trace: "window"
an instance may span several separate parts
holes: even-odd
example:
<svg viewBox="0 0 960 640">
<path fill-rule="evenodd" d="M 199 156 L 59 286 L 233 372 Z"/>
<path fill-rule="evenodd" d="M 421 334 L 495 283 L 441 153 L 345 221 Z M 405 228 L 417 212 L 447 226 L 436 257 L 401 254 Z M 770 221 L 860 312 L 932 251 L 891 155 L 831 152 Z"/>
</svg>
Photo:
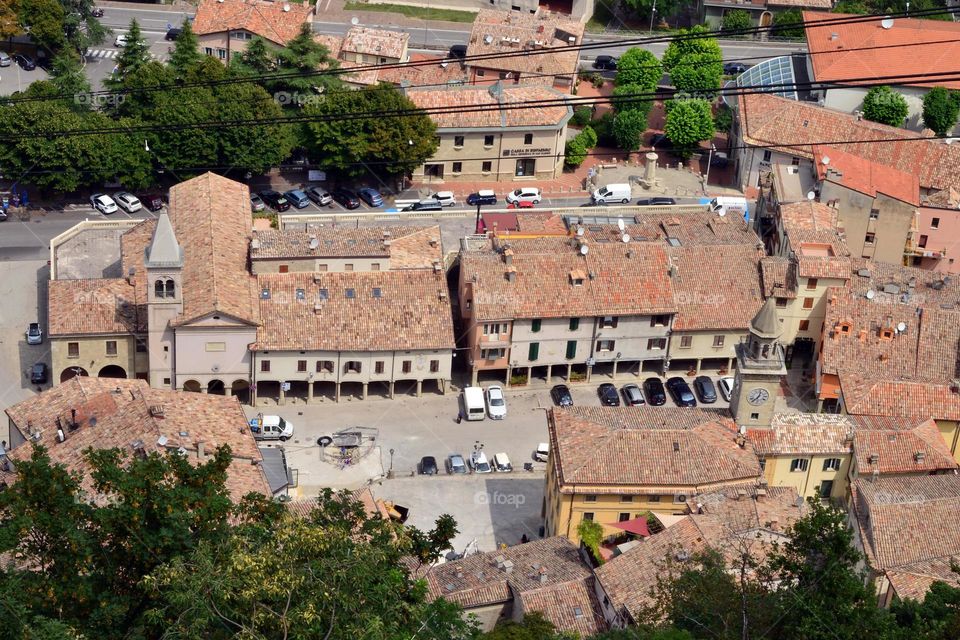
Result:
<svg viewBox="0 0 960 640">
<path fill-rule="evenodd" d="M 792 157 L 791 160 L 791 164 L 794 166 L 798 166 L 800 163 L 800 158 L 796 157 Z"/>
<path fill-rule="evenodd" d="M 839 471 L 841 464 L 841 460 L 838 458 L 830 458 L 823 461 L 823 471 Z"/>
<path fill-rule="evenodd" d="M 585 495 L 584 497 L 584 501 L 587 502 L 597 502 L 597 497 L 598 496 L 590 494 L 592 495 Z"/>
<path fill-rule="evenodd" d="M 68 358 L 79 358 L 79 342 L 68 342 Z"/>
<path fill-rule="evenodd" d="M 144 339 L 138 338 L 136 341 L 135 351 L 139 353 L 143 353 L 147 352 L 147 344 Z"/>
<path fill-rule="evenodd" d="M 280 264 L 278 269 L 279 273 L 288 273 L 289 271 L 289 266 L 285 264 L 281 265 Z"/>
<path fill-rule="evenodd" d="M 260 365 L 260 371 L 263 372 L 270 372 L 271 369 L 269 360 L 261 360 Z"/>
<path fill-rule="evenodd" d="M 542 323 L 542 319 L 533 319 L 531 325 L 531 331 L 535 333 L 540 332 Z"/>
<path fill-rule="evenodd" d="M 572 359 L 576 357 L 577 347 L 577 341 L 571 340 L 567 341 L 565 357 L 568 359 Z"/>
<path fill-rule="evenodd" d="M 375 364 L 375 373 L 378 374 L 383 374 L 384 372 L 385 366 L 384 361 L 376 361 Z"/>
<path fill-rule="evenodd" d="M 220 60 L 225 60 L 227 56 L 227 53 L 225 49 L 219 49 L 218 47 L 217 52 L 218 56 Z"/>
<path fill-rule="evenodd" d="M 818 279 L 816 278 L 809 278 L 807 281 L 806 285 L 806 289 L 809 290 L 814 290 L 817 288 L 818 284 Z"/>
<path fill-rule="evenodd" d="M 879 216 L 879 209 L 871 209 L 869 216 L 869 219 L 873 220 L 877 220 Z"/>
<path fill-rule="evenodd" d="M 485 135 L 484 138 L 484 146 L 486 147 L 490 147 L 494 145 L 494 135 Z"/>
<path fill-rule="evenodd" d="M 499 323 L 484 324 L 484 335 L 498 336 L 506 330 L 506 325 Z"/>
<path fill-rule="evenodd" d="M 483 173 L 490 173 L 492 170 L 492 161 L 483 161 L 482 164 L 481 169 Z"/>
<path fill-rule="evenodd" d="M 569 329 L 570 331 L 574 331 L 578 330 L 579 326 L 580 319 L 578 318 L 570 318 L 569 323 Z"/>
<path fill-rule="evenodd" d="M 169 378 L 163 378 L 163 384 L 168 385 L 171 383 L 171 379 Z"/>
<path fill-rule="evenodd" d="M 357 361 L 347 361 L 344 366 L 344 373 L 353 373 L 357 374 L 361 373 L 362 366 L 361 362 Z"/>
<path fill-rule="evenodd" d="M 928 236 L 926 235 L 920 235 L 918 243 L 918 247 L 923 248 L 925 248 L 927 244 L 928 240 Z"/>
<path fill-rule="evenodd" d="M 117 341 L 105 341 L 106 356 L 117 356 Z"/>
<path fill-rule="evenodd" d="M 458 148 L 463 147 L 464 143 L 464 136 L 460 135 L 456 135 L 458 136 L 454 136 L 454 147 Z"/>
<path fill-rule="evenodd" d="M 380 271 L 381 267 L 380 263 L 373 262 L 375 263 L 371 263 L 371 271 Z"/>
<path fill-rule="evenodd" d="M 205 47 L 204 49 L 204 53 L 207 55 L 212 56 L 213 54 L 213 49 L 210 47 Z"/>
<path fill-rule="evenodd" d="M 633 501 L 633 496 L 631 495 L 622 495 L 620 501 L 620 502 L 625 503 L 629 503 Z"/>
<path fill-rule="evenodd" d="M 583 515 L 582 519 L 585 520 L 593 521 L 594 519 L 594 513 L 592 512 L 585 512 Z"/>
<path fill-rule="evenodd" d="M 937 229 L 939 228 L 940 218 L 936 217 L 933 217 L 931 221 L 930 227 L 933 229 Z"/>
<path fill-rule="evenodd" d="M 316 372 L 321 373 L 332 373 L 334 370 L 334 365 L 332 361 L 316 361 Z"/>
<path fill-rule="evenodd" d="M 688 335 L 685 335 L 680 337 L 680 348 L 691 348 L 692 344 L 692 336 Z"/>
<path fill-rule="evenodd" d="M 799 324 L 799 330 L 802 331 L 808 331 L 809 329 L 809 320 L 801 320 Z"/>
<path fill-rule="evenodd" d="M 382 298 L 382 288 L 378 287 L 373 287 L 371 291 L 371 294 L 373 298 Z"/>
<path fill-rule="evenodd" d="M 505 349 L 501 348 L 494 349 L 481 349 L 481 358 L 488 360 L 496 360 L 504 357 L 505 353 Z"/>
<path fill-rule="evenodd" d="M 649 338 L 647 344 L 647 350 L 663 350 L 666 346 L 666 338 Z"/>
<path fill-rule="evenodd" d="M 830 498 L 832 494 L 833 484 L 835 483 L 831 480 L 822 481 L 818 489 L 819 494 L 821 498 Z"/>
<path fill-rule="evenodd" d="M 298 360 L 297 363 L 297 371 L 300 372 L 306 372 L 307 370 L 307 360 Z"/>
<path fill-rule="evenodd" d="M 777 297 L 776 300 L 776 306 L 779 308 L 784 308 L 787 306 L 787 302 L 788 302 L 787 298 Z"/>
<path fill-rule="evenodd" d="M 532 159 L 518 159 L 515 168 L 515 176 L 521 177 L 524 176 L 531 176 L 535 175 L 535 166 L 536 160 L 531 158 Z"/>
<path fill-rule="evenodd" d="M 354 271 L 354 264 L 352 263 L 346 263 L 344 266 L 344 271 L 350 272 Z M 353 291 L 352 289 L 347 289 L 348 292 Z M 346 296 L 349 297 L 353 297 L 350 295 Z"/>
<path fill-rule="evenodd" d="M 632 515 L 628 512 L 622 512 L 618 514 L 618 522 L 625 522 L 630 520 Z"/>
<path fill-rule="evenodd" d="M 476 76 L 479 77 L 484 77 L 485 73 L 486 72 L 482 69 L 478 69 L 476 72 Z"/>
<path fill-rule="evenodd" d="M 714 336 L 713 343 L 713 347 L 717 348 L 723 346 L 725 341 L 725 336 L 721 335 L 716 335 L 718 336 Z"/>
<path fill-rule="evenodd" d="M 524 135 L 524 143 L 525 145 L 529 145 L 533 144 L 533 134 L 528 133 Z"/>
<path fill-rule="evenodd" d="M 439 371 L 440 365 L 440 361 L 438 360 L 431 360 L 430 362 L 430 366 L 429 371 L 432 373 L 438 373 Z"/>
<path fill-rule="evenodd" d="M 759 464 L 761 471 L 765 471 L 766 461 L 765 459 L 759 459 Z"/>
<path fill-rule="evenodd" d="M 404 360 L 402 363 L 402 368 L 401 366 L 402 373 L 407 374 L 411 372 L 412 368 L 412 361 L 408 360 Z"/>
<path fill-rule="evenodd" d="M 328 265 L 324 263 L 322 263 L 316 265 L 316 270 L 320 272 L 327 272 L 328 270 Z"/>
<path fill-rule="evenodd" d="M 655 502 L 660 502 L 660 498 L 661 499 L 659 495 L 651 495 L 647 497 L 647 501 L 650 502 L 657 503 Z"/>
<path fill-rule="evenodd" d="M 499 78 L 502 80 L 507 78 L 507 72 L 501 72 L 503 71 L 499 72 Z"/>
<path fill-rule="evenodd" d="M 462 162 L 456 162 L 452 163 L 452 172 L 456 174 L 457 173 L 461 173 L 462 171 Z"/>
<path fill-rule="evenodd" d="M 600 324 L 600 328 L 616 328 L 618 324 L 618 317 L 605 316 L 601 319 Z"/>
<path fill-rule="evenodd" d="M 790 472 L 806 472 L 810 462 L 806 459 L 801 458 L 797 458 L 792 460 L 790 464 Z"/>
<path fill-rule="evenodd" d="M 772 158 L 772 154 L 771 150 L 767 149 L 763 151 L 763 162 L 771 162 Z"/>
<path fill-rule="evenodd" d="M 814 305 L 814 298 L 810 297 L 807 297 L 803 299 L 803 309 L 812 309 Z"/>
<path fill-rule="evenodd" d="M 875 237 L 875 233 L 869 232 L 865 234 L 865 244 L 868 245 L 874 245 L 875 243 L 876 238 Z"/>
<path fill-rule="evenodd" d="M 225 342 L 205 342 L 205 352 L 225 352 L 226 348 Z"/>
<path fill-rule="evenodd" d="M 610 352 L 614 350 L 615 342 L 614 340 L 599 340 L 597 343 L 597 351 L 604 352 Z"/>
<path fill-rule="evenodd" d="M 651 327 L 662 326 L 666 326 L 669 321 L 669 315 L 655 315 L 651 317 Z"/>
<path fill-rule="evenodd" d="M 528 360 L 533 361 L 537 360 L 539 355 L 539 343 L 530 343 L 528 351 Z"/>
</svg>

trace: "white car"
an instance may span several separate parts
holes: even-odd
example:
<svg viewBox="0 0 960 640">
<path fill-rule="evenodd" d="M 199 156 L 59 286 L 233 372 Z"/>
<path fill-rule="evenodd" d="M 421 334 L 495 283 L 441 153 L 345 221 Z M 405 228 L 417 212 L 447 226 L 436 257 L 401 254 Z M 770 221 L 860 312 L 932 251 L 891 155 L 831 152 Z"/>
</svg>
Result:
<svg viewBox="0 0 960 640">
<path fill-rule="evenodd" d="M 285 441 L 294 436 L 294 427 L 292 423 L 277 415 L 266 415 L 260 414 L 249 421 L 249 425 L 254 436 L 255 440 L 276 440 Z"/>
<path fill-rule="evenodd" d="M 129 192 L 118 192 L 113 197 L 119 207 L 128 213 L 132 213 L 141 210 L 142 205 L 138 198 Z"/>
<path fill-rule="evenodd" d="M 735 381 L 735 377 L 723 377 L 718 380 L 718 387 L 721 395 L 728 403 L 731 399 L 732 393 Z"/>
<path fill-rule="evenodd" d="M 474 451 L 470 457 L 470 465 L 474 472 L 475 473 L 491 473 L 492 469 L 485 455 L 482 451 Z"/>
<path fill-rule="evenodd" d="M 105 215 L 111 214 L 117 212 L 118 208 L 116 203 L 109 195 L 103 194 L 95 194 L 90 197 L 90 204 L 98 211 Z"/>
<path fill-rule="evenodd" d="M 509 204 L 518 205 L 522 203 L 539 204 L 542 199 L 542 193 L 540 189 L 535 187 L 524 187 L 507 194 L 506 199 Z"/>
<path fill-rule="evenodd" d="M 126 45 L 129 40 L 129 36 L 125 34 L 120 34 L 115 38 L 114 46 L 120 48 Z"/>
<path fill-rule="evenodd" d="M 433 194 L 431 197 L 440 203 L 443 207 L 451 207 L 456 206 L 457 203 L 453 191 L 440 191 Z"/>
<path fill-rule="evenodd" d="M 506 453 L 501 452 L 494 455 L 493 460 L 493 466 L 495 471 L 500 472 L 513 472 L 513 467 Z"/>
<path fill-rule="evenodd" d="M 539 462 L 547 462 L 549 455 L 549 443 L 544 443 L 539 444 L 534 454 L 534 459 Z"/>
<path fill-rule="evenodd" d="M 505 419 L 507 412 L 506 405 L 502 387 L 498 385 L 490 385 L 486 390 L 486 399 L 488 415 L 492 419 L 496 420 Z"/>
</svg>

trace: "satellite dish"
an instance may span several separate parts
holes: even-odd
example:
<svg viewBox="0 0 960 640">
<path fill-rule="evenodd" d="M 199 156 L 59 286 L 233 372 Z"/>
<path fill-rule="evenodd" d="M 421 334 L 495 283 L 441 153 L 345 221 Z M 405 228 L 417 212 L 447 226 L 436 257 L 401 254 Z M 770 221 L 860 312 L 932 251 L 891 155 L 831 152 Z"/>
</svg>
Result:
<svg viewBox="0 0 960 640">
<path fill-rule="evenodd" d="M 906 323 L 904 322 L 899 322 L 896 328 L 898 332 L 902 333 L 906 331 L 907 327 Z"/>
<path fill-rule="evenodd" d="M 628 234 L 624 233 L 621 238 L 622 242 L 625 243 L 629 243 L 632 237 Z"/>
<path fill-rule="evenodd" d="M 721 208 L 717 211 L 719 217 L 723 217 L 727 214 L 726 213 L 725 209 Z"/>
<path fill-rule="evenodd" d="M 876 294 L 875 290 L 870 289 L 866 292 L 865 297 L 869 300 L 873 300 Z"/>
<path fill-rule="evenodd" d="M 813 201 L 816 197 L 816 193 L 813 191 L 809 191 L 807 194 L 807 198 L 809 201 Z"/>
<path fill-rule="evenodd" d="M 586 245 L 582 245 L 580 248 L 580 254 L 584 256 L 586 256 L 587 255 L 589 251 L 589 247 Z"/>
<path fill-rule="evenodd" d="M 622 218 L 618 218 L 617 223 L 618 228 L 622 233 L 625 229 L 625 224 L 623 219 Z"/>
<path fill-rule="evenodd" d="M 830 162 L 830 158 L 827 156 L 823 156 L 821 160 L 821 164 L 825 165 L 829 165 Z"/>
<path fill-rule="evenodd" d="M 352 17 L 351 20 L 351 24 L 355 26 L 359 24 L 360 21 L 358 17 Z"/>
<path fill-rule="evenodd" d="M 584 229 L 582 226 L 578 226 L 576 234 L 578 235 L 576 236 L 582 237 L 584 234 Z"/>
<path fill-rule="evenodd" d="M 891 29 L 894 25 L 894 19 L 890 17 L 886 17 L 881 21 L 881 25 L 883 29 Z"/>
<path fill-rule="evenodd" d="M 318 238 L 314 237 L 310 239 L 309 246 L 310 249 L 313 250 L 317 249 L 319 245 L 319 241 Z"/>
</svg>

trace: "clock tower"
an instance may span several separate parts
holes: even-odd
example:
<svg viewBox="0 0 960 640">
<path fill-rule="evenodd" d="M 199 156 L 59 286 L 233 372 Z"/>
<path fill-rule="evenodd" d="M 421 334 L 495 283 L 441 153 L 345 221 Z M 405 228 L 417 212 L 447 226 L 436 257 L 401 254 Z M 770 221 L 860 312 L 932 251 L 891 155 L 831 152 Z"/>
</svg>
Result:
<svg viewBox="0 0 960 640">
<path fill-rule="evenodd" d="M 737 363 L 734 387 L 731 396 L 730 410 L 739 426 L 753 427 L 771 425 L 775 402 L 779 393 L 781 376 L 786 375 L 783 346 L 778 342 L 782 332 L 775 304 L 775 297 L 769 297 L 751 322 L 748 340 L 736 345 Z"/>
</svg>

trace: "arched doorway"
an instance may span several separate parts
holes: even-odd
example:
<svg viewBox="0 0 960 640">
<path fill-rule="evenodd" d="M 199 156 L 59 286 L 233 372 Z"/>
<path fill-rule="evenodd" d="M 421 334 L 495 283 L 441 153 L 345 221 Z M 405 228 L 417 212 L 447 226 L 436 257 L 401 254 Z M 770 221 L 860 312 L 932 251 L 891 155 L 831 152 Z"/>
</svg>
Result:
<svg viewBox="0 0 960 640">
<path fill-rule="evenodd" d="M 772 23 L 773 19 L 772 13 L 768 11 L 765 11 L 761 14 L 759 26 L 762 28 L 765 27 L 770 27 Z"/>
<path fill-rule="evenodd" d="M 111 364 L 104 367 L 98 372 L 98 377 L 103 378 L 126 378 L 127 376 L 125 370 L 118 365 Z"/>
<path fill-rule="evenodd" d="M 225 395 L 225 386 L 224 382 L 220 380 L 215 379 L 208 382 L 208 393 L 212 394 L 221 395 Z"/>
<path fill-rule="evenodd" d="M 249 382 L 246 380 L 235 380 L 231 386 L 232 395 L 237 397 L 240 402 L 248 405 L 250 401 L 249 386 Z"/>
<path fill-rule="evenodd" d="M 189 380 L 184 383 L 183 388 L 184 391 L 201 393 L 201 386 L 199 382 L 195 380 Z"/>
<path fill-rule="evenodd" d="M 89 374 L 86 370 L 81 367 L 70 367 L 63 370 L 60 376 L 60 382 L 62 383 L 67 381 L 77 376 L 89 376 Z"/>
</svg>

